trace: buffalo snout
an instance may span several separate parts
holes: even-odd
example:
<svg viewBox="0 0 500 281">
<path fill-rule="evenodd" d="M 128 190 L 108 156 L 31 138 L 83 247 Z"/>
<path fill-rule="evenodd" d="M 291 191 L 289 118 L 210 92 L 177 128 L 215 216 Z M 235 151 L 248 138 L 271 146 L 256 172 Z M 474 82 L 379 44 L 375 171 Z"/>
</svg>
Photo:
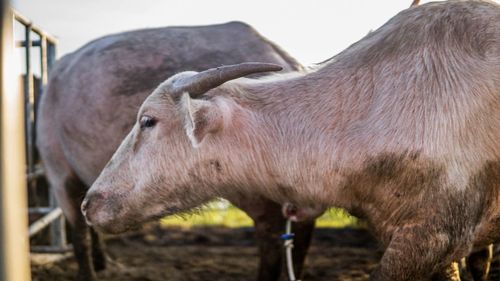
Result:
<svg viewBox="0 0 500 281">
<path fill-rule="evenodd" d="M 103 194 L 93 192 L 95 193 L 88 193 L 85 197 L 81 205 L 81 211 L 88 225 L 90 226 L 92 225 L 92 221 L 96 216 L 97 209 L 96 206 L 100 206 L 105 204 L 105 198 Z"/>
<path fill-rule="evenodd" d="M 123 207 L 122 197 L 117 194 L 110 194 L 99 191 L 89 191 L 82 203 L 81 207 L 81 211 L 85 219 L 87 224 L 102 232 L 113 233 L 125 232 L 126 228 L 130 228 L 127 223 L 123 218 L 126 212 Z"/>
</svg>

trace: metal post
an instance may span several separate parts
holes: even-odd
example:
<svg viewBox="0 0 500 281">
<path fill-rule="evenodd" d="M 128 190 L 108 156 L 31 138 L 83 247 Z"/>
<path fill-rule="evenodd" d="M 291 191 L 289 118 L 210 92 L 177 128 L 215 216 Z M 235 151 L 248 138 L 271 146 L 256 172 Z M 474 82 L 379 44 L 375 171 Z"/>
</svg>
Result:
<svg viewBox="0 0 500 281">
<path fill-rule="evenodd" d="M 12 68 L 15 63 L 13 53 L 14 44 L 12 34 L 13 16 L 8 5 L 7 1 L 0 1 L 0 78 L 0 183 L 0 281 L 30 281 L 28 235 L 27 228 L 28 222 L 27 217 L 27 204 L 25 174 L 25 156 L 23 146 L 19 145 L 24 141 L 23 118 L 23 100 L 17 89 L 17 79 Z"/>
<path fill-rule="evenodd" d="M 40 48 L 41 68 L 41 81 L 43 85 L 46 85 L 48 81 L 48 76 L 47 57 L 47 39 L 45 35 L 43 34 L 39 34 L 41 39 L 40 40 Z"/>
<path fill-rule="evenodd" d="M 50 73 L 55 62 L 56 56 L 56 50 L 55 43 L 51 41 L 50 40 L 47 44 L 47 72 Z"/>
<path fill-rule="evenodd" d="M 31 59 L 32 38 L 31 40 L 32 27 L 31 23 L 30 24 L 25 25 L 25 36 L 24 40 L 25 44 L 26 70 L 24 84 L 25 106 L 26 146 L 27 160 L 26 158 L 27 166 L 27 173 L 30 174 L 34 172 L 35 166 L 35 141 L 34 134 L 35 126 L 34 122 L 35 112 L 35 101 L 34 82 Z M 29 189 L 34 194 L 36 194 L 36 190 L 37 180 L 28 182 Z M 37 201 L 34 205 L 38 205 Z"/>
</svg>

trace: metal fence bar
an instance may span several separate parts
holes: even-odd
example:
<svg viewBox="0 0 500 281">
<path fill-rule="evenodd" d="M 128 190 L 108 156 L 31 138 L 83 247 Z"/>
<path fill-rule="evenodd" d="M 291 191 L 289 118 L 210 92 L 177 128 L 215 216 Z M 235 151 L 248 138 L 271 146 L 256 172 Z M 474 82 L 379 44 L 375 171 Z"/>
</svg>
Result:
<svg viewBox="0 0 500 281">
<path fill-rule="evenodd" d="M 31 45 L 33 47 L 40 47 L 42 43 L 41 40 L 32 40 Z M 16 43 L 16 47 L 24 47 L 26 46 L 26 42 L 24 41 L 19 41 L 17 42 Z"/>
<path fill-rule="evenodd" d="M 25 26 L 24 39 L 25 44 L 24 48 L 26 61 L 26 71 L 24 79 L 25 110 L 26 148 L 26 153 L 27 171 L 28 175 L 34 173 L 35 152 L 34 141 L 34 133 L 35 129 L 34 124 L 34 108 L 35 96 L 34 81 L 31 58 L 31 32 L 32 34 L 31 23 Z M 34 194 L 36 193 L 37 180 L 32 180 L 27 183 L 30 191 Z M 37 203 L 36 196 L 35 198 L 35 203 Z"/>
<path fill-rule="evenodd" d="M 33 208 L 29 208 L 29 214 L 44 214 L 48 213 L 54 209 L 50 207 L 31 207 Z"/>
<path fill-rule="evenodd" d="M 48 69 L 47 64 L 48 66 L 47 53 L 47 38 L 44 34 L 40 34 L 40 40 L 41 42 L 40 47 L 41 67 L 41 77 L 42 85 L 46 85 L 48 81 Z"/>
<path fill-rule="evenodd" d="M 0 229 L 0 281 L 30 281 L 29 260 L 28 255 L 29 251 L 27 229 L 27 213 L 24 148 L 18 144 L 23 143 L 24 138 L 23 121 L 23 100 L 18 91 L 18 83 L 12 68 L 15 63 L 13 52 L 13 16 L 8 5 L 8 1 L 0 1 L 0 108 Z"/>
<path fill-rule="evenodd" d="M 62 215 L 62 211 L 60 208 L 56 208 L 38 220 L 29 227 L 29 237 L 31 237 L 36 234 L 43 229 L 50 223 L 58 218 Z"/>
<path fill-rule="evenodd" d="M 34 168 L 33 172 L 27 174 L 26 179 L 27 177 L 27 181 L 31 181 L 36 180 L 41 177 L 45 176 L 45 173 L 41 165 L 35 165 Z"/>
<path fill-rule="evenodd" d="M 10 8 L 14 16 L 14 19 L 18 21 L 20 23 L 26 26 L 30 25 L 32 30 L 37 33 L 46 37 L 48 41 L 54 44 L 57 44 L 58 39 L 35 25 L 27 18 L 22 15 L 14 9 Z"/>
<path fill-rule="evenodd" d="M 14 16 L 17 21 L 25 27 L 25 35 L 24 41 L 16 42 L 16 46 L 25 48 L 26 64 L 26 74 L 24 87 L 25 105 L 26 146 L 27 158 L 27 181 L 32 194 L 36 194 L 37 184 L 44 175 L 43 168 L 37 163 L 36 138 L 36 119 L 39 99 L 42 93 L 41 88 L 34 89 L 35 85 L 31 60 L 32 60 L 31 54 L 32 48 L 39 47 L 41 62 L 40 60 L 41 84 L 43 88 L 47 85 L 49 73 L 55 61 L 57 40 L 55 38 L 34 25 L 31 21 L 14 11 Z M 33 223 L 30 227 L 30 237 L 41 231 L 41 230 L 50 225 L 50 246 L 43 246 L 41 247 L 49 248 L 53 251 L 63 251 L 67 249 L 65 221 L 61 211 L 58 207 L 53 193 L 49 185 L 48 196 L 48 207 L 40 207 L 30 208 L 30 214 L 43 213 L 48 213 Z M 32 40 L 31 35 L 35 33 L 40 36 L 40 40 Z M 37 205 L 36 198 L 34 198 L 36 207 Z"/>
<path fill-rule="evenodd" d="M 67 253 L 72 251 L 72 247 L 73 246 L 69 245 L 68 246 L 62 249 L 57 247 L 49 246 L 33 246 L 31 247 L 31 251 L 37 253 L 55 253 L 59 254 L 63 253 L 61 257 L 67 258 L 65 257 L 70 257 L 74 254 L 72 253 Z M 57 258 L 53 258 L 53 261 L 57 261 Z M 59 256 L 61 255 L 56 255 Z"/>
<path fill-rule="evenodd" d="M 56 60 L 56 41 L 49 40 L 47 37 L 47 72 L 50 73 L 54 64 Z"/>
</svg>

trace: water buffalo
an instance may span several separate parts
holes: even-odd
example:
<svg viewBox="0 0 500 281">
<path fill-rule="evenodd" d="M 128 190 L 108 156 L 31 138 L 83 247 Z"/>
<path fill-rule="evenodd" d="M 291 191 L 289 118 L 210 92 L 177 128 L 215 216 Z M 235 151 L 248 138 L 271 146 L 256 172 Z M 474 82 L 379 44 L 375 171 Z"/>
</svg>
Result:
<svg viewBox="0 0 500 281">
<path fill-rule="evenodd" d="M 80 210 L 80 206 L 87 189 L 95 180 L 122 140 L 135 124 L 137 111 L 144 100 L 159 83 L 175 73 L 186 70 L 198 70 L 250 60 L 278 63 L 288 71 L 302 71 L 302 66 L 279 47 L 262 36 L 251 27 L 241 22 L 233 22 L 219 25 L 194 27 L 174 27 L 140 30 L 107 36 L 91 42 L 60 60 L 51 74 L 47 90 L 41 101 L 38 119 L 38 146 L 50 184 L 54 189 L 59 203 L 74 230 L 72 239 L 75 255 L 79 265 L 78 280 L 95 280 L 94 270 L 103 269 L 105 262 L 97 233 L 90 228 L 91 237 Z M 258 195 L 236 194 L 227 198 L 243 210 L 254 220 L 261 257 L 258 276 L 258 280 L 279 280 L 282 265 L 281 254 L 282 250 L 278 236 L 285 228 L 279 205 Z M 295 255 L 296 268 L 300 271 L 311 236 L 314 223 L 310 221 L 296 225 L 297 239 Z M 214 162 L 214 168 L 220 167 Z"/>
<path fill-rule="evenodd" d="M 385 251 L 380 263 L 370 276 L 371 281 L 428 280 L 474 250 L 500 239 L 500 66 L 500 5 L 485 1 L 448 1 L 414 6 L 399 13 L 381 27 L 309 73 L 279 76 L 260 80 L 234 79 L 253 73 L 279 70 L 279 66 L 262 63 L 245 63 L 198 72 L 192 71 L 180 73 L 160 84 L 141 106 L 136 123 L 86 195 L 81 207 L 89 224 L 104 231 L 118 233 L 137 223 L 190 209 L 217 196 L 229 196 L 236 193 L 260 194 L 276 202 L 290 202 L 298 206 L 337 206 L 366 219 Z"/>
</svg>

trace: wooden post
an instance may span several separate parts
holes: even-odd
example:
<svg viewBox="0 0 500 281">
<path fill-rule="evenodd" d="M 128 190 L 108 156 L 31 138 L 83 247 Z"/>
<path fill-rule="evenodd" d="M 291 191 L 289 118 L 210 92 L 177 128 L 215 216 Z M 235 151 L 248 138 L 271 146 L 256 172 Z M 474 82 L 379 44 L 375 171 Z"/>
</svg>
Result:
<svg viewBox="0 0 500 281">
<path fill-rule="evenodd" d="M 23 97 L 17 90 L 16 71 L 12 71 L 16 63 L 14 56 L 14 43 L 12 35 L 13 16 L 7 1 L 0 1 L 0 92 L 0 281 L 30 281 L 29 254 L 27 200 L 25 176 L 25 154 L 23 145 L 24 141 L 23 118 Z"/>
</svg>

